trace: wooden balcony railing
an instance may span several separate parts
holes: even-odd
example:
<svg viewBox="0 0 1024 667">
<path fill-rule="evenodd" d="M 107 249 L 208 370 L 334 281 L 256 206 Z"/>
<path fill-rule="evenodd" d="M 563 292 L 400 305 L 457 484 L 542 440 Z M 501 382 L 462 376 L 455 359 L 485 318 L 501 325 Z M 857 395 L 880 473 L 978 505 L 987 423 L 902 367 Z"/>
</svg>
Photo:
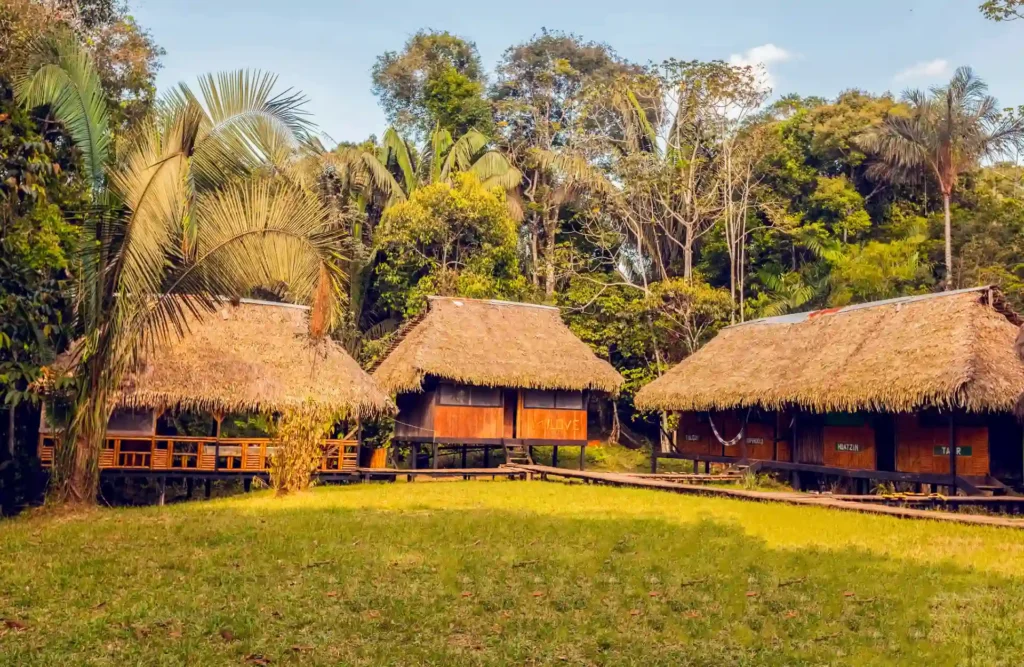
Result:
<svg viewBox="0 0 1024 667">
<path fill-rule="evenodd" d="M 163 436 L 140 438 L 126 437 L 107 437 L 99 455 L 100 470 L 148 470 L 166 472 L 261 473 L 269 470 L 271 457 L 276 449 L 271 440 L 263 438 L 228 438 Z M 326 441 L 325 454 L 317 471 L 322 472 L 337 472 L 354 471 L 358 466 L 358 441 L 330 439 Z M 44 468 L 52 466 L 56 435 L 40 434 L 38 454 Z"/>
</svg>

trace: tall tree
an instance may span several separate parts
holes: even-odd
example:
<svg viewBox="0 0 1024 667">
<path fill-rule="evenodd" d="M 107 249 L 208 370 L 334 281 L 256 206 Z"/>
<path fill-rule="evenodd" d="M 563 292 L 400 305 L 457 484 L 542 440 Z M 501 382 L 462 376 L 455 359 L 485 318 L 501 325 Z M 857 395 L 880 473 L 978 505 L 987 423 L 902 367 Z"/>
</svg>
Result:
<svg viewBox="0 0 1024 667">
<path fill-rule="evenodd" d="M 74 417 L 56 454 L 50 492 L 57 502 L 95 503 L 98 480 L 98 456 L 117 389 L 147 349 L 183 332 L 187 315 L 212 312 L 220 295 L 241 295 L 258 285 L 285 286 L 293 299 L 314 303 L 311 325 L 314 335 L 322 335 L 332 321 L 341 281 L 324 207 L 290 180 L 275 176 L 281 146 L 296 146 L 309 127 L 302 114 L 302 96 L 274 93 L 275 77 L 244 72 L 203 77 L 200 96 L 184 85 L 167 99 L 160 116 L 144 121 L 117 161 L 111 158 L 111 118 L 93 59 L 71 36 L 45 42 L 17 82 L 18 98 L 28 109 L 47 104 L 81 151 L 91 190 L 91 205 L 83 212 L 83 242 L 75 266 L 76 317 L 84 337 L 72 352 L 76 362 Z"/>
<path fill-rule="evenodd" d="M 944 205 L 945 285 L 950 290 L 955 282 L 952 254 L 952 235 L 950 205 L 953 192 L 962 174 L 979 166 L 984 160 L 1001 155 L 1024 141 L 1024 118 L 1000 113 L 997 99 L 987 94 L 987 85 L 967 67 L 960 67 L 948 85 L 933 89 L 927 93 L 919 90 L 907 91 L 903 96 L 910 109 L 907 115 L 889 114 L 881 126 L 864 134 L 860 141 L 865 148 L 878 156 L 877 173 L 888 180 L 899 181 L 915 170 L 927 170 L 938 182 Z"/>
<path fill-rule="evenodd" d="M 390 122 L 403 132 L 425 137 L 438 126 L 456 136 L 473 129 L 488 132 L 491 126 L 491 107 L 484 97 L 486 79 L 476 45 L 446 31 L 421 30 L 411 37 L 401 52 L 388 51 L 378 57 L 372 71 L 373 91 L 378 97 Z"/>
<path fill-rule="evenodd" d="M 535 287 L 540 288 L 543 277 L 545 295 L 550 299 L 554 296 L 556 279 L 556 243 L 564 207 L 586 190 L 606 188 L 607 183 L 599 172 L 591 168 L 583 135 L 595 120 L 586 113 L 587 89 L 635 68 L 621 59 L 606 45 L 586 41 L 577 36 L 545 31 L 531 41 L 507 49 L 497 69 L 497 81 L 492 91 L 502 148 L 513 164 L 523 175 L 523 183 L 514 201 L 520 200 L 528 235 L 530 276 Z"/>
<path fill-rule="evenodd" d="M 518 298 L 526 286 L 518 267 L 516 222 L 509 215 L 500 190 L 485 188 L 472 173 L 454 174 L 451 182 L 438 182 L 418 188 L 409 199 L 388 209 L 382 218 L 376 237 L 376 244 L 385 256 L 377 268 L 378 290 L 391 309 L 406 316 L 415 314 L 425 306 L 426 296 L 434 294 L 489 298 Z"/>
</svg>

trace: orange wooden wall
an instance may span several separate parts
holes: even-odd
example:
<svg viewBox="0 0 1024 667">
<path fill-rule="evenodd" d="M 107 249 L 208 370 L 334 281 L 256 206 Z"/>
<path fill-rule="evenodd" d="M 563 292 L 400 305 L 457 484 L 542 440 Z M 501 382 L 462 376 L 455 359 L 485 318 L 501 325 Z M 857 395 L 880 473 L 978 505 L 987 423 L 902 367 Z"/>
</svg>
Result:
<svg viewBox="0 0 1024 667">
<path fill-rule="evenodd" d="M 708 422 L 695 413 L 681 413 L 677 439 L 677 452 L 685 454 L 723 456 L 723 446 L 714 435 Z M 747 423 L 746 435 L 747 455 L 748 459 L 772 460 L 774 453 L 773 441 L 774 435 L 774 424 Z M 742 424 L 742 418 L 732 414 L 727 415 L 717 414 L 712 416 L 722 438 L 729 441 L 736 436 Z M 724 456 L 740 458 L 741 448 L 738 441 L 736 445 L 724 447 Z"/>
<path fill-rule="evenodd" d="M 862 426 L 824 426 L 823 431 L 824 448 L 823 457 L 823 464 L 827 466 L 854 469 L 872 470 L 876 468 L 876 452 L 875 433 L 872 426 L 866 424 Z M 859 451 L 850 451 L 845 445 L 859 446 Z"/>
<path fill-rule="evenodd" d="M 950 470 L 948 453 L 935 455 L 936 447 L 948 447 L 949 435 L 947 427 L 921 427 L 917 415 L 900 415 L 897 419 L 897 470 L 901 472 L 912 472 L 942 474 L 949 474 Z M 956 431 L 957 447 L 971 447 L 971 456 L 960 455 L 957 460 L 957 474 L 969 476 L 983 476 L 988 474 L 990 469 L 988 433 L 987 427 L 975 427 L 957 426 Z"/>
<path fill-rule="evenodd" d="M 546 409 L 522 408 L 520 412 L 517 437 L 525 439 L 555 439 L 569 441 L 585 441 L 587 437 L 587 410 Z"/>
<path fill-rule="evenodd" d="M 438 438 L 467 438 L 474 439 L 478 438 L 499 439 L 503 437 L 504 423 L 504 410 L 502 406 L 492 407 L 483 407 L 436 405 L 434 409 L 434 436 Z"/>
<path fill-rule="evenodd" d="M 713 438 L 709 426 L 706 421 L 701 421 L 696 413 L 685 412 L 680 415 L 680 420 L 677 430 L 676 449 L 679 453 L 695 455 L 710 455 L 710 442 Z"/>
<path fill-rule="evenodd" d="M 774 435 L 774 425 L 762 423 L 748 423 L 746 430 L 746 443 L 747 455 L 748 459 L 765 460 L 772 460 L 774 455 L 773 439 Z M 726 450 L 735 450 L 735 455 L 739 456 L 741 452 L 739 445 Z M 737 420 L 736 429 L 742 422 Z M 730 433 L 735 432 L 730 429 Z"/>
</svg>

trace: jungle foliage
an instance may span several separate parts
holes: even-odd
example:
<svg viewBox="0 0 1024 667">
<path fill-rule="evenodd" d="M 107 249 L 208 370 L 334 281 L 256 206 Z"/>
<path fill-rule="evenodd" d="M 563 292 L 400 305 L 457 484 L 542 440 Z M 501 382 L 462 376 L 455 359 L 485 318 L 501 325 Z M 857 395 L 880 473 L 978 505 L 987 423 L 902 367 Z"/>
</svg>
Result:
<svg viewBox="0 0 1024 667">
<path fill-rule="evenodd" d="M 113 294 L 181 288 L 172 278 L 195 262 L 206 239 L 228 230 L 231 206 L 248 211 L 287 199 L 299 213 L 278 225 L 310 248 L 300 276 L 275 261 L 250 263 L 277 269 L 257 277 L 243 255 L 275 251 L 252 243 L 187 285 L 200 294 L 224 291 L 317 302 L 317 331 L 331 331 L 364 365 L 374 362 L 403 322 L 421 312 L 429 294 L 544 302 L 559 306 L 572 329 L 629 380 L 618 407 L 632 417 L 631 394 L 730 324 L 764 316 L 978 284 L 997 284 L 1017 308 L 1024 308 L 1024 175 L 1019 161 L 1024 135 L 1024 109 L 1002 109 L 977 73 L 962 67 L 946 85 L 897 95 L 850 89 L 831 99 L 769 91 L 759 70 L 718 61 L 631 62 L 605 44 L 550 30 L 507 48 L 496 63 L 483 63 L 475 43 L 446 31 L 420 30 L 398 49 L 380 55 L 368 78 L 391 125 L 383 134 L 327 146 L 317 140 L 300 94 L 278 93 L 273 78 L 250 73 L 204 77 L 198 93 L 183 85 L 157 100 L 154 78 L 162 51 L 121 2 L 110 0 L 10 0 L 0 7 L 0 392 L 7 410 L 8 451 L 31 444 L 28 384 L 76 337 L 91 341 L 93 385 L 109 392 L 119 374 L 99 370 L 105 353 L 130 364 L 142 343 L 107 333 L 127 316 L 113 309 Z M 179 226 L 171 233 L 149 236 L 152 261 L 132 274 L 113 261 L 140 206 L 132 197 L 159 156 L 170 157 L 180 175 L 161 185 Z M 979 10 L 996 21 L 1020 18 L 1018 1 L 983 2 Z M 152 328 L 173 329 L 181 314 L 166 307 Z M 71 74 L 71 86 L 46 65 Z"/>
</svg>

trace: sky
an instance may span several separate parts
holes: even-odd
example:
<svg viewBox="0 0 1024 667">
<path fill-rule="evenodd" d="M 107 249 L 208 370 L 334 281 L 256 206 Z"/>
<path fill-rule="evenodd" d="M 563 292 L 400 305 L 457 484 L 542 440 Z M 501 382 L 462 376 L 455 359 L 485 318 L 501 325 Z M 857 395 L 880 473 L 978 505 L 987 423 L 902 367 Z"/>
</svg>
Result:
<svg viewBox="0 0 1024 667">
<path fill-rule="evenodd" d="M 1024 21 L 998 24 L 985 20 L 977 10 L 978 0 L 649 0 L 639 3 L 605 0 L 521 0 L 507 5 L 455 0 L 370 2 L 358 0 L 130 0 L 134 15 L 166 51 L 157 82 L 159 91 L 207 72 L 244 68 L 262 69 L 279 74 L 279 86 L 299 89 L 310 99 L 307 107 L 318 126 L 334 141 L 359 141 L 373 134 L 380 136 L 388 124 L 371 90 L 370 71 L 379 53 L 399 49 L 420 28 L 444 29 L 475 42 L 486 67 L 492 70 L 506 48 L 528 40 L 543 28 L 565 31 L 608 44 L 624 58 L 642 63 L 667 59 L 722 59 L 738 64 L 764 64 L 774 96 L 792 93 L 833 97 L 844 89 L 858 88 L 877 93 L 929 86 L 946 81 L 957 66 L 969 65 L 989 83 L 990 90 L 1004 106 L 1024 105 Z"/>
</svg>

